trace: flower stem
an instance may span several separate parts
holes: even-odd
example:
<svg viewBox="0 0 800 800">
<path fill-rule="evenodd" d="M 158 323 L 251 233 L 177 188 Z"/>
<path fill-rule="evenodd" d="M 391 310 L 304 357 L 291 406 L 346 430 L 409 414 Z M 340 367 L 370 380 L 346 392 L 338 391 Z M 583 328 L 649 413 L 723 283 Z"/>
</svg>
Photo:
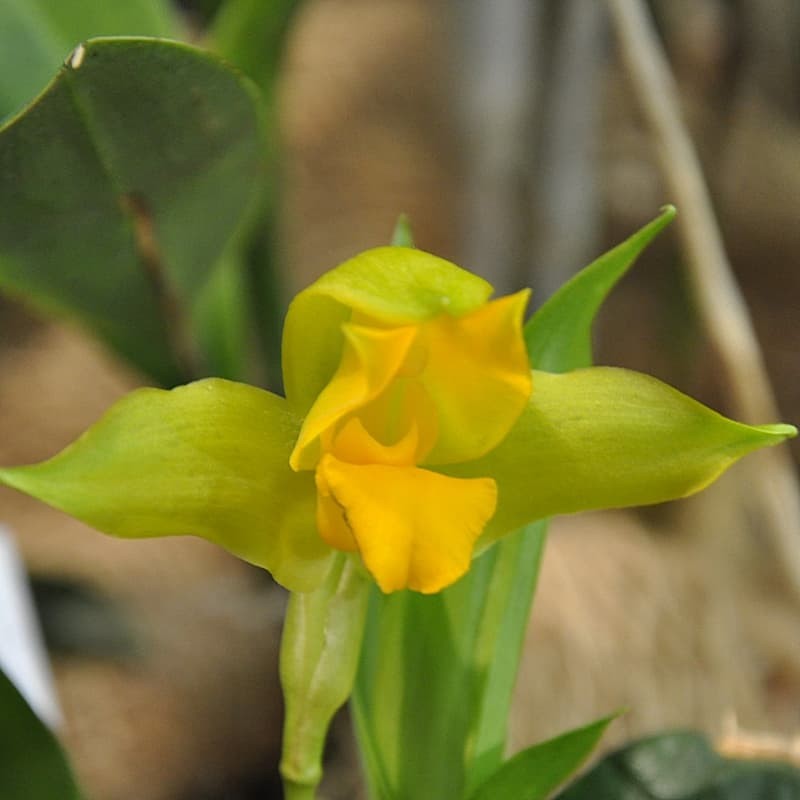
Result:
<svg viewBox="0 0 800 800">
<path fill-rule="evenodd" d="M 352 558 L 342 553 L 336 553 L 324 584 L 312 592 L 291 594 L 281 643 L 280 672 L 285 704 L 281 773 L 287 800 L 314 800 L 322 774 L 322 755 L 326 736 L 333 715 L 347 700 L 352 690 L 359 659 L 369 592 L 369 584 Z"/>
<path fill-rule="evenodd" d="M 285 800 L 315 800 L 316 796 L 316 785 L 311 786 L 297 783 L 293 781 L 284 780 L 283 784 Z"/>
</svg>

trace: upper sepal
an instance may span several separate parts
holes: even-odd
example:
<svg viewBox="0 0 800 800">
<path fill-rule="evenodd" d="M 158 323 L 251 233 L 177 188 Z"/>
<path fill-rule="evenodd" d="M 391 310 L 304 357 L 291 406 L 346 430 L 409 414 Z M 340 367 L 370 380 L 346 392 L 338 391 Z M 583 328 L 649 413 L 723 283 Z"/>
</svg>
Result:
<svg viewBox="0 0 800 800">
<path fill-rule="evenodd" d="M 283 333 L 283 365 L 286 396 L 294 412 L 304 415 L 336 371 L 342 350 L 341 325 L 355 313 L 379 324 L 398 325 L 422 322 L 443 313 L 460 316 L 474 310 L 484 303 L 492 293 L 492 287 L 484 280 L 443 259 L 417 249 L 406 247 L 381 247 L 364 252 L 326 273 L 313 284 L 297 295 L 289 307 Z"/>
<path fill-rule="evenodd" d="M 662 382 L 640 373 L 614 368 L 589 368 L 559 375 L 534 371 L 534 392 L 526 409 L 501 445 L 481 459 L 445 469 L 450 474 L 461 476 L 492 476 L 498 483 L 498 508 L 483 537 L 487 543 L 534 520 L 558 514 L 593 509 L 647 505 L 686 496 L 703 489 L 740 457 L 761 447 L 777 444 L 798 432 L 790 425 L 750 426 L 727 419 Z"/>
<path fill-rule="evenodd" d="M 192 534 L 214 541 L 241 558 L 268 569 L 279 582 L 293 590 L 309 590 L 323 578 L 330 550 L 317 535 L 314 518 L 315 490 L 312 475 L 292 473 L 287 462 L 300 425 L 281 398 L 251 386 L 218 379 L 207 379 L 171 390 L 141 389 L 123 398 L 74 443 L 48 461 L 24 467 L 0 469 L 0 482 L 28 493 L 106 533 L 127 538 Z"/>
</svg>

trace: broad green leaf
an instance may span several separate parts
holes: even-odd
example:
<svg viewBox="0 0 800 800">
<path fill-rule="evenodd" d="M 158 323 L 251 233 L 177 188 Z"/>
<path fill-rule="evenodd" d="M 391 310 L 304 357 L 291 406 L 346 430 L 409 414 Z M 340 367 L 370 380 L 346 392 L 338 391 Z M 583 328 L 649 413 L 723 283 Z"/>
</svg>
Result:
<svg viewBox="0 0 800 800">
<path fill-rule="evenodd" d="M 668 205 L 658 217 L 621 244 L 604 254 L 565 284 L 531 318 L 525 328 L 525 337 L 533 367 L 540 370 L 558 372 L 590 366 L 592 362 L 591 327 L 597 312 L 611 289 L 626 272 L 649 243 L 672 221 L 676 213 L 674 207 Z"/>
<path fill-rule="evenodd" d="M 794 800 L 800 796 L 800 771 L 786 764 L 776 764 L 754 761 L 737 761 L 723 758 L 714 751 L 705 737 L 694 732 L 672 732 L 641 739 L 608 756 L 559 796 L 559 800 Z"/>
<path fill-rule="evenodd" d="M 48 461 L 25 467 L 0 469 L 0 482 L 25 492 L 80 519 L 105 533 L 126 538 L 178 535 L 196 535 L 218 543 L 241 558 L 268 569 L 279 582 L 296 591 L 311 588 L 323 578 L 329 549 L 317 535 L 314 519 L 315 489 L 311 473 L 292 473 L 287 463 L 299 427 L 283 399 L 259 389 L 219 379 L 208 379 L 171 390 L 141 389 L 122 399 L 77 441 Z"/>
<path fill-rule="evenodd" d="M 367 251 L 345 262 L 327 273 L 295 297 L 288 310 L 283 334 L 283 372 L 287 399 L 297 413 L 305 414 L 333 374 L 338 364 L 342 346 L 341 324 L 355 311 L 373 319 L 392 324 L 415 323 L 424 321 L 444 312 L 458 317 L 484 304 L 493 288 L 481 278 L 457 267 L 446 260 L 413 248 L 382 247 Z"/>
<path fill-rule="evenodd" d="M 6 675 L 0 670 L 0 796 L 5 800 L 80 800 L 80 793 L 64 754 L 54 736 L 38 718 Z"/>
<path fill-rule="evenodd" d="M 467 477 L 491 474 L 499 485 L 498 509 L 485 534 L 489 541 L 535 519 L 583 510 L 651 504 L 686 496 L 703 489 L 743 455 L 761 447 L 777 444 L 798 433 L 791 425 L 750 426 L 729 420 L 654 378 L 628 370 L 597 367 L 559 375 L 534 371 L 534 387 L 529 405 L 502 444 L 480 460 L 447 468 L 449 474 Z"/>
<path fill-rule="evenodd" d="M 0 0 L 0 121 L 31 101 L 51 79 L 69 53 L 81 42 L 93 37 L 126 35 L 171 37 L 177 33 L 177 26 L 168 0 L 126 0 L 122 2 L 98 2 L 94 0 Z"/>
<path fill-rule="evenodd" d="M 173 383 L 186 372 L 201 371 L 192 357 L 190 311 L 251 198 L 259 170 L 260 134 L 253 87 L 209 55 L 179 43 L 142 39 L 101 39 L 88 42 L 76 51 L 38 101 L 0 131 L 0 285 L 50 309 L 58 309 L 76 316 L 136 365 L 164 383 Z"/>
<path fill-rule="evenodd" d="M 495 800 L 500 797 L 516 800 L 544 800 L 575 771 L 588 757 L 599 741 L 603 733 L 614 717 L 607 717 L 591 724 L 568 732 L 555 738 L 523 750 L 507 761 L 470 796 L 470 800 Z"/>
</svg>

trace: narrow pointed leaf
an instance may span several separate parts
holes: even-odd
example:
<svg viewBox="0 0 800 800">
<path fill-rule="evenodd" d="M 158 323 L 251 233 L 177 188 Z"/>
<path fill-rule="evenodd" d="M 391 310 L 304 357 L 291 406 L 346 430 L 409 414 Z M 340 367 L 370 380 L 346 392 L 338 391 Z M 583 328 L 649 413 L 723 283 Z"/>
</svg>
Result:
<svg viewBox="0 0 800 800">
<path fill-rule="evenodd" d="M 108 534 L 128 538 L 194 534 L 217 543 L 244 559 L 266 568 L 283 584 L 298 591 L 313 587 L 323 576 L 329 550 L 317 536 L 314 520 L 315 494 L 312 475 L 292 473 L 287 462 L 299 426 L 283 399 L 257 388 L 218 379 L 208 379 L 172 390 L 140 389 L 121 400 L 77 441 L 48 461 L 27 467 L 0 469 L 0 482 L 30 494 Z"/>
<path fill-rule="evenodd" d="M 467 784 L 470 789 L 480 784 L 503 760 L 507 723 L 520 653 L 538 575 L 538 568 L 546 537 L 547 522 L 542 519 L 496 544 L 496 571 L 487 600 L 487 608 L 503 604 L 499 598 L 505 596 L 506 605 L 494 623 L 491 614 L 484 614 L 482 641 L 490 642 L 493 653 L 503 652 L 503 658 L 491 657 L 485 667 L 485 682 L 480 691 L 480 705 L 468 738 L 467 761 Z M 592 364 L 591 332 L 594 319 L 603 301 L 618 280 L 625 274 L 641 251 L 674 216 L 674 209 L 669 207 L 655 220 L 620 245 L 597 259 L 557 291 L 533 316 L 524 330 L 531 364 L 555 372 L 563 372 Z M 510 563 L 515 567 L 510 571 L 503 566 Z"/>
<path fill-rule="evenodd" d="M 553 372 L 560 372 L 590 366 L 592 362 L 591 328 L 597 312 L 610 291 L 649 243 L 672 221 L 676 213 L 674 207 L 668 205 L 657 218 L 619 245 L 601 256 L 560 288 L 531 318 L 525 328 L 525 336 L 532 365 L 536 369 Z"/>
<path fill-rule="evenodd" d="M 516 800 L 544 800 L 576 770 L 589 756 L 614 717 L 612 716 L 597 721 L 521 751 L 507 761 L 470 796 L 470 800 L 495 800 L 500 797 Z"/>
<path fill-rule="evenodd" d="M 508 723 L 520 657 L 546 542 L 547 520 L 539 520 L 523 528 L 490 550 L 493 555 L 492 579 L 477 626 L 479 633 L 473 658 L 480 678 L 466 753 L 468 790 L 474 788 L 502 762 L 504 758 Z M 469 587 L 465 582 L 462 591 Z"/>
<path fill-rule="evenodd" d="M 65 756 L 55 737 L 38 718 L 6 675 L 0 670 L 0 796 L 5 800 L 80 800 L 81 796 Z"/>
<path fill-rule="evenodd" d="M 89 41 L 76 50 L 48 88 L 31 107 L 0 130 L 0 287 L 21 295 L 48 310 L 57 309 L 78 318 L 139 367 L 163 383 L 173 383 L 192 370 L 190 318 L 192 306 L 252 196 L 259 170 L 260 138 L 255 88 L 208 54 L 179 43 L 144 39 L 100 39 Z"/>
<path fill-rule="evenodd" d="M 485 535 L 490 540 L 535 519 L 582 510 L 652 504 L 686 496 L 704 488 L 740 457 L 761 447 L 773 445 L 797 434 L 790 425 L 749 426 L 729 420 L 654 378 L 635 372 L 613 368 L 591 368 L 558 375 L 534 371 L 534 390 L 528 407 L 503 443 L 484 458 L 446 470 L 460 476 L 492 475 L 498 482 L 499 508 Z"/>
</svg>

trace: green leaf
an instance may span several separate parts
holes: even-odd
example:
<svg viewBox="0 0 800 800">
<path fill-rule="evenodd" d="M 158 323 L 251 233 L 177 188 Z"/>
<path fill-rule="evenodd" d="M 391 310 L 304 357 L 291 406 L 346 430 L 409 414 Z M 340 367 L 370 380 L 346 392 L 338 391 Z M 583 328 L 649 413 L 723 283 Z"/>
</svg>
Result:
<svg viewBox="0 0 800 800">
<path fill-rule="evenodd" d="M 470 796 L 470 800 L 495 800 L 502 797 L 511 800 L 544 800 L 582 764 L 594 749 L 606 728 L 615 717 L 611 716 L 521 751 L 506 762 Z"/>
<path fill-rule="evenodd" d="M 259 200 L 245 227 L 236 257 L 244 268 L 246 300 L 254 316 L 256 340 L 262 352 L 266 382 L 270 386 L 281 386 L 280 365 L 281 324 L 285 313 L 279 248 L 275 246 L 281 206 L 281 179 L 282 149 L 276 95 L 284 52 L 293 17 L 302 4 L 299 0 L 228 0 L 221 5 L 209 32 L 210 43 L 214 50 L 249 77 L 260 87 L 262 97 L 264 173 Z"/>
<path fill-rule="evenodd" d="M 355 719 L 373 797 L 397 800 L 459 800 L 484 782 L 502 764 L 511 699 L 546 536 L 547 521 L 539 521 L 503 539 L 475 561 L 467 577 L 435 597 L 418 597 L 411 594 L 384 598 L 375 592 L 354 700 Z M 559 290 L 528 323 L 526 338 L 532 330 L 537 338 L 529 350 L 538 362 L 559 373 L 582 365 L 586 353 L 576 343 L 590 344 L 591 324 L 601 300 L 651 235 L 643 231 L 632 238 L 633 250 L 625 245 L 600 259 Z M 669 220 L 669 210 L 644 231 L 648 232 Z M 419 710 L 413 715 L 406 710 L 411 707 Z"/>
<path fill-rule="evenodd" d="M 401 214 L 396 223 L 391 242 L 392 246 L 404 247 L 415 248 L 413 233 L 409 219 L 406 214 Z"/>
<path fill-rule="evenodd" d="M 538 576 L 538 570 L 547 530 L 547 521 L 539 521 L 495 544 L 498 568 L 488 590 L 488 603 L 496 603 L 506 593 L 507 608 L 498 620 L 496 637 L 486 636 L 493 653 L 503 653 L 503 657 L 494 656 L 488 663 L 485 683 L 482 689 L 482 705 L 468 737 L 467 764 L 467 786 L 472 788 L 480 784 L 503 760 L 507 723 L 520 654 Z M 565 372 L 591 363 L 591 330 L 597 311 L 610 290 L 632 264 L 641 250 L 674 216 L 674 209 L 668 207 L 661 216 L 622 244 L 596 260 L 558 290 L 539 310 L 526 325 L 525 334 L 531 363 L 556 372 Z M 514 565 L 509 569 L 501 566 L 506 564 Z"/>
<path fill-rule="evenodd" d="M 298 422 L 288 411 L 284 400 L 260 389 L 219 379 L 208 379 L 171 390 L 141 389 L 123 398 L 77 441 L 48 461 L 25 467 L 0 469 L 0 482 L 25 492 L 109 534 L 126 538 L 178 535 L 196 535 L 217 543 L 242 558 L 269 570 L 277 580 L 295 591 L 313 588 L 324 576 L 329 550 L 316 533 L 314 480 L 311 473 L 292 473 L 287 462 L 299 428 Z"/>
<path fill-rule="evenodd" d="M 210 38 L 215 50 L 259 85 L 270 100 L 273 93 L 275 81 L 280 67 L 286 35 L 291 20 L 300 5 L 299 0 L 272 0 L 266 4 L 263 0 L 226 0 L 213 20 L 210 32 Z"/>
<path fill-rule="evenodd" d="M 136 365 L 162 382 L 175 383 L 182 374 L 201 371 L 192 354 L 191 306 L 203 288 L 253 193 L 259 170 L 260 134 L 253 87 L 209 55 L 179 43 L 141 39 L 92 40 L 78 49 L 38 101 L 0 131 L 0 284 L 48 309 L 59 309 L 76 316 Z"/>
<path fill-rule="evenodd" d="M 484 605 L 479 623 L 479 636 L 473 658 L 481 679 L 476 688 L 476 706 L 467 739 L 466 756 L 468 790 L 477 785 L 501 763 L 504 757 L 508 721 L 520 658 L 546 541 L 547 521 L 543 520 L 527 526 L 491 550 L 491 577 L 487 582 Z M 466 591 L 470 583 L 465 583 L 455 591 Z"/>
<path fill-rule="evenodd" d="M 722 758 L 713 750 L 705 737 L 697 733 L 683 731 L 660 734 L 637 741 L 609 755 L 589 772 L 559 796 L 559 800 L 793 800 L 800 795 L 800 771 L 787 765 L 752 761 L 738 761 Z"/>
<path fill-rule="evenodd" d="M 362 653 L 362 661 L 353 698 L 355 714 L 369 769 L 368 778 L 372 796 L 381 800 L 462 800 L 465 776 L 463 769 L 465 738 L 474 708 L 475 674 L 469 661 L 476 630 L 458 626 L 458 620 L 450 620 L 445 593 L 426 596 L 411 592 L 400 592 L 385 596 L 373 591 L 365 635 L 369 645 Z M 472 607 L 476 619 L 480 619 L 480 608 Z"/>
<path fill-rule="evenodd" d="M 80 794 L 64 754 L 54 736 L 38 718 L 6 675 L 0 670 L 0 796 L 5 800 L 80 800 Z"/>
<path fill-rule="evenodd" d="M 195 302 L 193 326 L 197 333 L 198 341 L 204 355 L 206 368 L 209 374 L 233 380 L 244 380 L 248 377 L 249 323 L 251 318 L 245 270 L 242 262 L 238 239 L 227 248 L 218 262 L 210 279 Z"/>
<path fill-rule="evenodd" d="M 79 43 L 92 37 L 126 35 L 171 37 L 176 34 L 177 25 L 167 0 L 126 0 L 122 2 L 98 2 L 94 0 L 4 0 L 0 4 L 0 121 L 31 101 L 48 82 L 62 64 L 67 54 Z"/>
<path fill-rule="evenodd" d="M 416 249 L 403 247 L 382 247 L 367 251 L 334 268 L 296 296 L 288 310 L 283 333 L 283 371 L 287 399 L 298 414 L 305 414 L 338 367 L 342 344 L 341 324 L 355 311 L 384 322 L 398 324 L 422 322 L 444 312 L 458 317 L 484 304 L 493 288 L 484 280 L 443 259 Z"/>
<path fill-rule="evenodd" d="M 560 374 L 534 372 L 534 387 L 529 405 L 502 444 L 479 460 L 446 468 L 448 474 L 466 477 L 490 475 L 498 482 L 499 496 L 498 509 L 487 529 L 485 539 L 490 541 L 535 519 L 577 511 L 651 504 L 686 496 L 703 489 L 743 455 L 761 447 L 775 445 L 798 433 L 791 425 L 748 426 L 726 418 L 650 376 L 626 370 L 597 367 Z"/>
<path fill-rule="evenodd" d="M 603 255 L 562 286 L 538 311 L 529 321 L 525 328 L 525 337 L 532 365 L 536 369 L 552 372 L 559 372 L 590 366 L 592 362 L 591 327 L 599 308 L 612 288 L 632 265 L 640 254 L 658 233 L 672 221 L 676 213 L 674 207 L 668 205 L 658 217 L 624 242 Z"/>
</svg>

